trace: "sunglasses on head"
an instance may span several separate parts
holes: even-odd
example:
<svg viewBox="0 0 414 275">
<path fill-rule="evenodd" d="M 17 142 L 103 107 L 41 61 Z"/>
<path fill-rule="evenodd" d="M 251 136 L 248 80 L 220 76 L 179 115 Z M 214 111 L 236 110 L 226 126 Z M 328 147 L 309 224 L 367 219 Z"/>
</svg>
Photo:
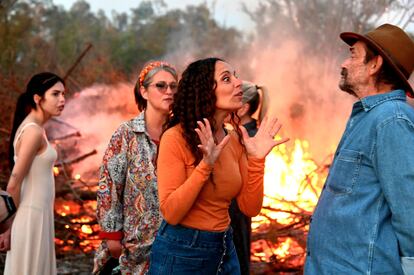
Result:
<svg viewBox="0 0 414 275">
<path fill-rule="evenodd" d="M 169 83 L 169 84 L 164 81 L 160 81 L 149 85 L 150 86 L 154 86 L 161 92 L 165 93 L 167 91 L 168 87 L 170 88 L 172 92 L 176 92 L 178 87 L 177 83 L 173 82 Z"/>
</svg>

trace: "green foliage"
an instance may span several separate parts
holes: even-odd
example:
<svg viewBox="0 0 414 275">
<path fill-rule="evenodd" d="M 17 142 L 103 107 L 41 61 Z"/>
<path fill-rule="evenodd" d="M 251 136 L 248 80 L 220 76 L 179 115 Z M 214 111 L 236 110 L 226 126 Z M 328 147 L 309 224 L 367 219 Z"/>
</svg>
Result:
<svg viewBox="0 0 414 275">
<path fill-rule="evenodd" d="M 70 83 L 75 83 L 76 87 L 89 85 L 95 82 L 113 82 L 127 78 L 132 74 L 136 74 L 138 69 L 148 60 L 162 58 L 173 52 L 178 52 L 183 49 L 189 50 L 188 43 L 196 46 L 191 54 L 198 57 L 214 53 L 225 57 L 235 53 L 241 43 L 241 35 L 238 31 L 221 27 L 216 23 L 208 8 L 204 5 L 189 7 L 185 10 L 168 10 L 164 1 L 142 1 L 130 14 L 113 12 L 111 20 L 101 11 L 97 13 L 92 12 L 88 3 L 83 0 L 76 1 L 68 11 L 59 6 L 54 5 L 52 1 L 9 1 L 7 5 L 0 5 L 0 73 L 5 76 L 15 76 L 23 83 L 33 73 L 44 70 L 50 70 L 64 75 L 89 42 L 94 46 L 71 75 Z"/>
<path fill-rule="evenodd" d="M 2 103 L 0 125 L 0 155 L 4 161 L 0 161 L 0 185 L 4 186 L 8 177 L 6 158 L 9 131 L 11 127 L 15 103 L 30 76 L 41 71 L 52 71 L 63 77 L 90 42 L 93 46 L 67 79 L 68 95 L 72 92 L 97 82 L 110 83 L 126 80 L 135 81 L 139 70 L 147 60 L 165 58 L 179 66 L 194 58 L 215 55 L 230 59 L 236 55 L 241 46 L 241 34 L 234 29 L 221 27 L 217 24 L 206 5 L 192 6 L 184 10 L 168 10 L 164 0 L 143 1 L 129 13 L 113 13 L 112 18 L 108 18 L 103 11 L 93 12 L 86 0 L 77 0 L 68 11 L 49 0 L 1 0 L 0 5 L 0 99 Z"/>
</svg>

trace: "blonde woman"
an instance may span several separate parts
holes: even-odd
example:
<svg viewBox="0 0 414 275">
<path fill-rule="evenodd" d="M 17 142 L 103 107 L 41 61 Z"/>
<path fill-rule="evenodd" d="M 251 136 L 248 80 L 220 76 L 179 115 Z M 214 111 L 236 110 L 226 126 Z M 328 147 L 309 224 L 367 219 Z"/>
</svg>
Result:
<svg viewBox="0 0 414 275">
<path fill-rule="evenodd" d="M 240 120 L 239 124 L 245 128 L 249 136 L 249 137 L 254 137 L 258 130 L 258 121 L 253 116 L 258 113 L 257 117 L 260 120 L 265 112 L 265 107 L 268 105 L 262 101 L 268 98 L 266 90 L 262 87 L 247 81 L 242 81 L 242 90 L 243 94 L 242 99 L 242 107 L 236 111 Z M 242 213 L 238 205 L 236 199 L 233 199 L 229 207 L 229 211 L 231 222 L 230 224 L 233 230 L 233 239 L 240 265 L 240 270 L 242 275 L 246 275 L 250 274 L 250 259 L 251 237 L 251 218 Z"/>
</svg>

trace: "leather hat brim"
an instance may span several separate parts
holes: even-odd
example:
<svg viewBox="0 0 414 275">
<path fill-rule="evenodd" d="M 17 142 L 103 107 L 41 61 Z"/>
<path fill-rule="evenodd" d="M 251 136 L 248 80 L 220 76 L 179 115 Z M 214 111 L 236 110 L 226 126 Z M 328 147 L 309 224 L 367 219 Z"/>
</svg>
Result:
<svg viewBox="0 0 414 275">
<path fill-rule="evenodd" d="M 361 41 L 367 44 L 375 49 L 383 58 L 394 70 L 400 78 L 405 85 L 405 89 L 409 92 L 410 97 L 414 97 L 414 93 L 413 89 L 408 81 L 408 80 L 401 70 L 390 56 L 373 40 L 370 37 L 356 33 L 350 32 L 344 32 L 340 34 L 340 38 L 346 43 L 351 46 L 355 44 L 357 41 Z"/>
</svg>

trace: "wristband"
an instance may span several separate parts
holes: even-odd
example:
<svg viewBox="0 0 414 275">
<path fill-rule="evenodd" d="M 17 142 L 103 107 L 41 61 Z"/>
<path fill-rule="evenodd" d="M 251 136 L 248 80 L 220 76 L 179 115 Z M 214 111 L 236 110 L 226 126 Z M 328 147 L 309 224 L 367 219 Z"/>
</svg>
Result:
<svg viewBox="0 0 414 275">
<path fill-rule="evenodd" d="M 7 209 L 8 214 L 7 216 L 2 222 L 6 221 L 9 218 L 13 215 L 14 215 L 17 209 L 11 196 L 6 195 L 2 194 L 0 194 L 0 195 L 3 199 L 5 203 L 5 205 Z"/>
</svg>

